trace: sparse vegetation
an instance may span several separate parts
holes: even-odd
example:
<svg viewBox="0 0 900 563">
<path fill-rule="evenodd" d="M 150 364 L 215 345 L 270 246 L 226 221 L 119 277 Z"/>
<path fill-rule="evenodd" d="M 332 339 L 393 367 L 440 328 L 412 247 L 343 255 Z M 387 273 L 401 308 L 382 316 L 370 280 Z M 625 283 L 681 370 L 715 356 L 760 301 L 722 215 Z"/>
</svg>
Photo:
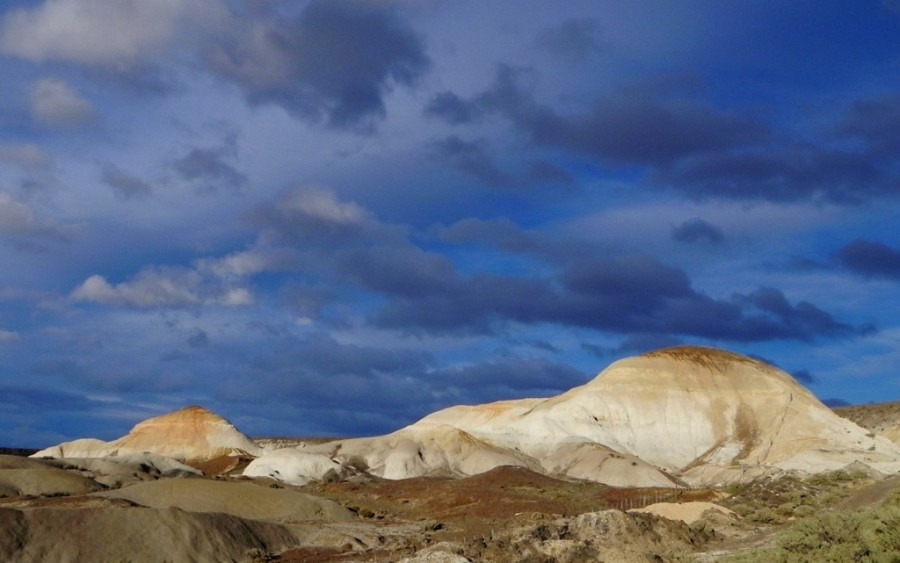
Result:
<svg viewBox="0 0 900 563">
<path fill-rule="evenodd" d="M 800 562 L 825 561 L 837 563 L 848 562 L 897 562 L 900 557 L 900 507 L 890 506 L 872 510 L 849 512 L 825 512 L 799 521 L 779 537 L 776 547 L 756 551 L 723 560 L 735 563 L 766 562 Z"/>
</svg>

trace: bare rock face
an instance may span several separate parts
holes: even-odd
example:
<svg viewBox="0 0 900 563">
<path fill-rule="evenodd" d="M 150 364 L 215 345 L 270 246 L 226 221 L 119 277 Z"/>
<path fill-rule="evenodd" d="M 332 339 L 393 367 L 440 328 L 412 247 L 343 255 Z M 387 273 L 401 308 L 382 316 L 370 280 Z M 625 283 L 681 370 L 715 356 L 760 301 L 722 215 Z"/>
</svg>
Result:
<svg viewBox="0 0 900 563">
<path fill-rule="evenodd" d="M 837 469 L 857 460 L 883 471 L 896 472 L 900 467 L 900 450 L 895 445 L 834 414 L 788 374 L 761 362 L 725 351 L 698 347 L 675 347 L 616 362 L 587 384 L 547 400 L 512 401 L 472 407 L 455 407 L 432 414 L 415 425 L 452 424 L 481 439 L 501 446 L 514 447 L 545 461 L 560 443 L 598 443 L 622 454 L 633 456 L 691 483 L 726 482 L 755 477 L 767 470 L 797 470 L 811 473 Z"/>
<path fill-rule="evenodd" d="M 93 439 L 82 439 L 64 443 L 38 452 L 31 457 L 93 458 L 142 453 L 147 452 L 184 461 L 203 461 L 224 455 L 258 455 L 262 452 L 261 448 L 222 417 L 202 407 L 192 406 L 180 410 L 146 420 L 138 424 L 125 436 L 111 442 L 104 442 Z"/>
</svg>

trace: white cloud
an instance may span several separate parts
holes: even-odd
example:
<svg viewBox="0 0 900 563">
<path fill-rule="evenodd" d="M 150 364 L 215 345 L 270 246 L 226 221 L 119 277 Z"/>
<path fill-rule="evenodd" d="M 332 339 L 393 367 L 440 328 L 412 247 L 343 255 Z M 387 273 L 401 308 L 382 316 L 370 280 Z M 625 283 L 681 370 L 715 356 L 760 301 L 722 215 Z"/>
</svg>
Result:
<svg viewBox="0 0 900 563">
<path fill-rule="evenodd" d="M 8 194 L 0 192 L 0 235 L 39 236 L 61 239 L 67 237 L 63 229 L 39 218 L 31 207 L 25 203 L 15 200 Z"/>
<path fill-rule="evenodd" d="M 0 162 L 26 167 L 46 167 L 50 161 L 50 158 L 40 148 L 33 144 L 15 145 L 8 145 L 0 145 Z"/>
<path fill-rule="evenodd" d="M 5 330 L 0 329 L 0 344 L 12 343 L 20 341 L 20 336 L 17 332 Z"/>
<path fill-rule="evenodd" d="M 167 274 L 156 270 L 145 270 L 128 282 L 112 285 L 103 276 L 95 275 L 88 278 L 72 292 L 71 297 L 74 301 L 93 302 L 108 305 L 143 309 L 172 307 L 177 308 L 194 306 L 200 304 L 201 300 L 191 288 L 196 285 L 196 281 L 191 279 L 191 272 L 171 273 Z"/>
<path fill-rule="evenodd" d="M 248 306 L 256 302 L 248 289 L 237 287 L 223 287 L 220 281 L 188 268 L 156 267 L 143 270 L 127 281 L 113 285 L 101 275 L 92 275 L 70 293 L 70 299 L 76 302 L 91 302 L 116 307 L 135 309 L 173 309 L 197 307 L 207 305 L 220 305 L 228 307 Z"/>
<path fill-rule="evenodd" d="M 283 206 L 286 209 L 302 213 L 309 216 L 340 224 L 357 224 L 372 219 L 371 215 L 367 210 L 352 202 L 340 201 L 332 192 L 319 189 L 309 189 L 295 192 L 288 197 Z"/>
<path fill-rule="evenodd" d="M 39 81 L 34 85 L 31 94 L 31 109 L 33 118 L 42 124 L 57 127 L 75 127 L 92 122 L 95 118 L 94 110 L 90 103 L 79 96 L 66 82 L 57 79 L 47 78 Z"/>
<path fill-rule="evenodd" d="M 37 7 L 17 9 L 9 12 L 0 25 L 0 52 L 35 62 L 60 61 L 125 70 L 155 55 L 170 44 L 180 28 L 192 23 L 193 31 L 222 19 L 225 10 L 217 0 L 46 0 Z"/>
<path fill-rule="evenodd" d="M 218 301 L 223 305 L 233 307 L 252 305 L 254 301 L 253 295 L 245 288 L 235 288 L 227 291 Z"/>
</svg>

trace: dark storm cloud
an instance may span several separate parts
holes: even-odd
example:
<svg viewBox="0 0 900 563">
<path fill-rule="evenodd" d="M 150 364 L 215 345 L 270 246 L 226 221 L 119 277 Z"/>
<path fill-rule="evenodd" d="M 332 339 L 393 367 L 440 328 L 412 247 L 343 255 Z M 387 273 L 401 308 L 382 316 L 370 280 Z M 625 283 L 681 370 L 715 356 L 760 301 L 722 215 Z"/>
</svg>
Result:
<svg viewBox="0 0 900 563">
<path fill-rule="evenodd" d="M 425 115 L 432 117 L 441 118 L 451 124 L 455 125 L 472 122 L 478 120 L 483 113 L 480 107 L 476 104 L 470 103 L 463 100 L 451 91 L 446 91 L 436 95 L 427 105 L 425 109 Z"/>
<path fill-rule="evenodd" d="M 434 111 L 435 106 L 442 107 L 436 98 L 430 105 L 431 113 L 459 123 L 462 115 L 476 116 L 488 112 L 503 115 L 529 136 L 535 145 L 561 149 L 594 158 L 607 164 L 664 166 L 689 156 L 760 144 L 770 138 L 771 133 L 768 127 L 738 113 L 684 100 L 667 100 L 652 92 L 633 92 L 628 96 L 594 101 L 581 113 L 565 115 L 536 102 L 520 83 L 527 70 L 501 65 L 491 89 L 468 101 L 456 99 L 452 105 L 453 111 Z M 448 95 L 442 93 L 443 105 L 447 105 Z"/>
<path fill-rule="evenodd" d="M 108 165 L 103 168 L 101 175 L 101 180 L 115 191 L 116 195 L 124 199 L 144 198 L 152 194 L 152 187 L 147 183 L 142 180 L 127 173 L 114 165 Z"/>
<path fill-rule="evenodd" d="M 447 160 L 456 168 L 477 178 L 490 187 L 498 188 L 511 186 L 515 183 L 515 179 L 498 168 L 486 151 L 482 143 L 465 141 L 455 136 L 450 136 L 433 144 L 440 157 Z"/>
<path fill-rule="evenodd" d="M 872 160 L 863 154 L 824 149 L 808 145 L 786 148 L 716 153 L 685 160 L 655 174 L 655 181 L 662 185 L 668 185 L 693 197 L 702 198 L 765 200 L 777 202 L 788 202 L 820 198 L 839 203 L 860 202 L 879 192 L 896 190 L 887 184 L 884 174 Z"/>
<path fill-rule="evenodd" d="M 566 364 L 551 362 L 544 359 L 501 356 L 459 367 L 432 368 L 435 361 L 430 354 L 413 350 L 341 343 L 326 334 L 312 334 L 302 338 L 284 338 L 273 348 L 270 342 L 249 361 L 237 368 L 238 376 L 224 379 L 218 389 L 221 400 L 279 405 L 286 401 L 300 413 L 315 413 L 330 434 L 336 432 L 351 435 L 370 435 L 391 432 L 436 410 L 460 403 L 471 404 L 538 394 L 553 395 L 585 382 L 588 375 Z M 278 398 L 272 397 L 271 388 L 279 388 Z"/>
<path fill-rule="evenodd" d="M 568 365 L 556 363 L 541 359 L 514 358 L 492 361 L 464 367 L 441 370 L 434 375 L 437 384 L 468 389 L 470 393 L 479 393 L 483 387 L 501 387 L 505 394 L 500 393 L 498 398 L 513 396 L 520 396 L 523 392 L 538 391 L 559 393 L 584 383 L 588 379 L 588 375 L 575 369 Z"/>
<path fill-rule="evenodd" d="M 369 289 L 385 294 L 408 298 L 415 298 L 437 293 L 457 290 L 461 282 L 457 275 L 453 264 L 445 256 L 425 252 L 412 245 L 382 248 L 375 250 L 359 250 L 343 253 L 339 256 L 340 269 L 358 280 Z"/>
<path fill-rule="evenodd" d="M 539 35 L 536 41 L 537 45 L 563 60 L 567 62 L 574 63 L 581 61 L 592 55 L 602 51 L 602 45 L 600 38 L 601 27 L 598 21 L 590 18 L 568 18 L 556 26 L 546 30 Z"/>
<path fill-rule="evenodd" d="M 247 177 L 242 173 L 230 162 L 236 159 L 237 153 L 236 141 L 232 138 L 228 138 L 221 146 L 209 148 L 193 148 L 184 156 L 174 161 L 173 168 L 178 175 L 186 181 L 198 183 L 203 190 L 214 192 L 222 188 L 241 190 L 249 183 Z"/>
<path fill-rule="evenodd" d="M 51 410 L 56 412 L 87 411 L 96 406 L 95 402 L 83 395 L 36 386 L 25 386 L 4 385 L 0 387 L 0 404 L 5 409 L 27 411 L 35 409 L 44 410 Z"/>
<path fill-rule="evenodd" d="M 809 385 L 817 382 L 816 378 L 810 371 L 805 369 L 802 369 L 791 372 L 791 375 L 799 382 L 805 385 Z"/>
<path fill-rule="evenodd" d="M 694 218 L 683 223 L 675 227 L 671 233 L 673 240 L 684 243 L 693 244 L 704 242 L 715 245 L 723 243 L 725 239 L 723 231 L 718 227 L 699 218 Z"/>
<path fill-rule="evenodd" d="M 456 244 L 470 244 L 491 247 L 507 252 L 534 256 L 549 262 L 557 262 L 566 263 L 580 256 L 589 255 L 595 250 L 591 245 L 574 242 L 559 242 L 527 232 L 508 219 L 502 218 L 487 220 L 467 218 L 446 227 L 435 228 L 436 235 L 444 241 Z"/>
<path fill-rule="evenodd" d="M 837 128 L 838 134 L 860 140 L 868 146 L 872 152 L 896 159 L 898 150 L 900 150 L 900 96 L 895 95 L 881 98 L 857 101 L 848 111 L 843 121 Z"/>
<path fill-rule="evenodd" d="M 531 183 L 544 184 L 544 183 L 566 187 L 567 186 L 573 186 L 577 183 L 575 177 L 567 171 L 560 167 L 546 160 L 535 160 L 530 163 L 528 167 L 528 178 Z"/>
<path fill-rule="evenodd" d="M 669 103 L 652 100 L 610 101 L 597 103 L 584 114 L 573 116 L 561 116 L 546 110 L 534 115 L 520 118 L 520 125 L 529 132 L 533 141 L 539 145 L 561 148 L 619 165 L 665 165 L 683 157 L 757 143 L 765 139 L 765 128 L 734 113 L 693 104 Z"/>
<path fill-rule="evenodd" d="M 205 348 L 209 346 L 209 340 L 208 335 L 205 331 L 201 330 L 197 330 L 189 336 L 186 340 L 189 347 L 194 348 Z"/>
<path fill-rule="evenodd" d="M 329 423 L 330 427 L 362 433 L 391 431 L 447 404 L 436 401 L 428 374 L 433 358 L 426 352 L 393 347 L 385 348 L 342 343 L 323 333 L 315 333 L 302 338 L 291 337 L 272 341 L 234 368 L 236 375 L 222 381 L 218 389 L 219 398 L 228 401 L 263 403 L 289 401 L 293 408 L 322 410 L 330 419 L 342 412 L 356 412 L 378 417 L 379 413 L 390 412 L 391 416 L 378 421 L 379 427 L 374 429 L 356 425 L 343 426 L 337 419 Z M 276 398 L 270 390 L 276 387 L 279 391 Z"/>
<path fill-rule="evenodd" d="M 309 255 L 292 266 L 328 279 L 336 287 L 353 285 L 386 299 L 367 316 L 375 326 L 413 332 L 492 334 L 510 323 L 533 324 L 550 323 L 630 335 L 666 335 L 672 338 L 692 336 L 718 341 L 813 340 L 820 337 L 848 337 L 861 331 L 837 320 L 825 311 L 808 302 L 791 303 L 779 290 L 767 288 L 717 299 L 696 290 L 686 271 L 643 255 L 616 256 L 601 252 L 597 247 L 583 243 L 565 244 L 523 229 L 509 220 L 466 219 L 447 227 L 435 227 L 429 232 L 446 243 L 487 247 L 533 259 L 543 274 L 526 276 L 479 272 L 463 274 L 446 255 L 420 248 L 404 228 L 378 221 L 372 214 L 357 205 L 339 201 L 331 194 L 307 190 L 294 193 L 257 216 L 265 228 L 260 240 L 268 245 L 293 246 Z"/>
<path fill-rule="evenodd" d="M 836 320 L 828 313 L 808 302 L 790 303 L 779 290 L 761 288 L 748 294 L 735 294 L 727 299 L 714 299 L 693 289 L 689 277 L 681 270 L 645 257 L 585 260 L 572 265 L 554 277 L 525 279 L 507 276 L 481 275 L 457 279 L 444 290 L 411 298 L 394 296 L 370 319 L 379 327 L 438 333 L 492 333 L 508 322 L 527 324 L 551 323 L 623 334 L 662 334 L 691 336 L 718 340 L 744 342 L 785 339 L 809 341 L 817 338 L 850 336 L 863 331 Z"/>
<path fill-rule="evenodd" d="M 520 164 L 516 167 L 525 171 L 518 175 L 506 172 L 497 165 L 487 145 L 483 140 L 467 141 L 455 136 L 450 136 L 431 144 L 433 151 L 436 156 L 458 170 L 474 177 L 487 186 L 494 188 L 531 188 L 536 187 L 569 188 L 575 185 L 575 178 L 564 169 L 544 159 L 533 159 L 526 163 Z"/>
<path fill-rule="evenodd" d="M 627 337 L 614 349 L 614 354 L 643 354 L 652 351 L 680 345 L 684 343 L 681 339 L 669 335 L 659 334 L 639 334 Z"/>
<path fill-rule="evenodd" d="M 572 155 L 591 159 L 604 166 L 644 168 L 651 185 L 670 188 L 697 199 L 707 198 L 783 202 L 822 200 L 840 204 L 856 204 L 884 194 L 895 195 L 900 191 L 896 164 L 900 140 L 900 96 L 857 101 L 838 120 L 830 136 L 807 141 L 808 135 L 785 129 L 778 131 L 761 118 L 735 108 L 721 108 L 702 100 L 702 92 L 671 92 L 650 82 L 636 85 L 616 97 L 595 100 L 567 113 L 536 101 L 527 85 L 535 80 L 534 70 L 499 64 L 493 84 L 481 94 L 465 99 L 449 91 L 436 95 L 426 108 L 426 114 L 458 126 L 479 121 L 488 115 L 503 116 L 530 139 L 534 148 L 566 151 Z"/>
<path fill-rule="evenodd" d="M 844 267 L 857 274 L 870 277 L 879 277 L 900 280 L 900 250 L 878 242 L 874 242 L 862 239 L 857 239 L 840 249 L 836 255 L 838 262 Z"/>
<path fill-rule="evenodd" d="M 429 63 L 422 42 L 398 12 L 385 4 L 348 0 L 315 0 L 310 2 L 295 21 L 285 24 L 271 17 L 252 21 L 242 37 L 231 44 L 223 45 L 210 56 L 213 70 L 238 82 L 251 104 L 279 104 L 295 116 L 316 121 L 324 120 L 329 126 L 339 128 L 366 128 L 375 119 L 384 117 L 386 113 L 383 96 L 394 84 L 409 86 L 425 71 Z"/>
</svg>

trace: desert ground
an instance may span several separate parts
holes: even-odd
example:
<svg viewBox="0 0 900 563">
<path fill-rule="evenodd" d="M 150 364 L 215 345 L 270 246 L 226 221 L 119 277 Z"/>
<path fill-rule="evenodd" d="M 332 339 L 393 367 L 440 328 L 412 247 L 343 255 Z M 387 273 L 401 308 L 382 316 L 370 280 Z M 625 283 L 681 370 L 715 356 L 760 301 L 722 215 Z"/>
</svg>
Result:
<svg viewBox="0 0 900 563">
<path fill-rule="evenodd" d="M 141 422 L 126 436 L 112 442 L 84 439 L 35 451 L 6 449 L 0 456 L 0 560 L 13 562 L 312 561 L 498 562 L 657 561 L 892 561 L 900 551 L 900 483 L 892 438 L 900 423 L 900 402 L 827 410 L 784 374 L 728 353 L 698 356 L 695 349 L 674 351 L 615 366 L 592 383 L 555 398 L 450 409 L 460 425 L 447 433 L 440 411 L 392 435 L 361 440 L 247 437 L 221 417 L 196 406 Z M 657 383 L 647 402 L 658 399 L 660 384 L 671 374 L 672 391 L 663 397 L 667 405 L 693 385 L 713 389 L 712 447 L 703 441 L 703 413 L 693 413 L 688 420 L 698 456 L 668 466 L 660 456 L 649 462 L 638 456 L 682 455 L 685 445 L 647 442 L 656 431 L 662 443 L 676 433 L 683 407 L 670 405 L 665 424 L 634 432 L 629 443 L 623 429 L 643 424 L 637 415 L 623 410 L 631 404 L 613 396 L 626 379 L 638 385 L 648 369 Z M 772 402 L 767 393 L 791 397 L 770 431 Z M 582 437 L 594 430 L 605 442 L 573 442 L 572 427 Z M 599 431 L 577 420 L 584 406 Z M 517 427 L 543 437 L 529 444 Z M 635 483 L 615 484 L 630 475 Z"/>
</svg>

